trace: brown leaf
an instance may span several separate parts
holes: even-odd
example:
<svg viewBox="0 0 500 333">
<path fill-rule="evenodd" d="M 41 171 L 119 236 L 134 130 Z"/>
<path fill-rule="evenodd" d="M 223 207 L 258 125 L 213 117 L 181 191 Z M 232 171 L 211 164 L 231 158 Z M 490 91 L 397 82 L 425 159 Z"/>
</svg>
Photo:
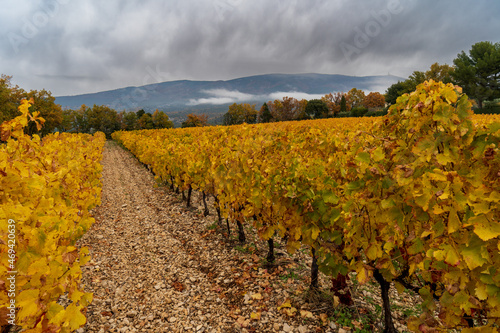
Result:
<svg viewBox="0 0 500 333">
<path fill-rule="evenodd" d="M 65 262 L 71 264 L 78 258 L 78 250 L 74 250 L 74 251 L 66 253 L 62 255 L 63 262 Z"/>
<path fill-rule="evenodd" d="M 328 324 L 328 318 L 327 314 L 323 313 L 322 312 L 319 316 L 322 322 L 322 323 L 324 326 Z"/>
<path fill-rule="evenodd" d="M 172 287 L 177 291 L 182 292 L 185 288 L 183 284 L 177 281 L 176 281 L 172 283 Z"/>
<path fill-rule="evenodd" d="M 9 313 L 9 309 L 6 308 L 8 307 L 3 307 L 1 308 L 0 309 L 0 327 L 3 327 L 8 325 L 8 319 L 7 314 Z"/>
</svg>

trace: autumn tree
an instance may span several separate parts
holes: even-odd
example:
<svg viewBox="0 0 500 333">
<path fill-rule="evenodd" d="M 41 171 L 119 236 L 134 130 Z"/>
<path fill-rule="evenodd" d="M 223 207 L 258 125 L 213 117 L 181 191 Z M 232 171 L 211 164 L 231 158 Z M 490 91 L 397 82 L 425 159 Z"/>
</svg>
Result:
<svg viewBox="0 0 500 333">
<path fill-rule="evenodd" d="M 347 94 L 346 98 L 346 102 L 350 105 L 350 109 L 358 107 L 363 105 L 363 100 L 364 102 L 365 95 L 364 91 L 356 88 L 352 88 Z"/>
<path fill-rule="evenodd" d="M 385 99 L 383 95 L 378 92 L 370 92 L 365 98 L 363 102 L 363 106 L 368 109 L 379 108 L 384 107 L 385 105 Z"/>
<path fill-rule="evenodd" d="M 280 118 L 278 118 L 282 121 L 286 121 L 295 120 L 299 113 L 297 109 L 296 109 L 298 101 L 295 98 L 287 96 L 283 98 L 282 103 L 283 107 L 281 110 Z"/>
<path fill-rule="evenodd" d="M 77 110 L 73 111 L 74 131 L 78 133 L 90 133 L 89 115 L 90 109 L 84 104 L 82 104 L 80 108 Z"/>
<path fill-rule="evenodd" d="M 141 109 L 137 111 L 136 114 L 137 119 L 139 119 L 146 113 L 144 109 Z"/>
<path fill-rule="evenodd" d="M 252 124 L 256 123 L 257 119 L 257 111 L 255 107 L 255 104 L 251 105 L 247 103 L 241 104 L 233 103 L 235 104 L 230 105 L 228 112 L 224 115 L 223 122 L 224 125 L 232 125 L 245 123 Z"/>
<path fill-rule="evenodd" d="M 154 127 L 154 125 L 152 117 L 150 113 L 144 113 L 137 121 L 137 125 L 138 129 L 153 129 Z"/>
<path fill-rule="evenodd" d="M 19 114 L 18 107 L 22 98 L 24 91 L 17 86 L 12 86 L 11 81 L 12 77 L 2 74 L 0 78 L 0 123 L 15 118 Z"/>
<path fill-rule="evenodd" d="M 330 115 L 334 117 L 340 112 L 340 105 L 342 97 L 345 94 L 342 92 L 335 92 L 337 93 L 332 93 L 324 95 L 321 99 L 327 106 L 329 110 L 329 117 Z"/>
<path fill-rule="evenodd" d="M 319 99 L 315 99 L 308 101 L 308 102 L 305 109 L 305 113 L 311 118 L 317 119 L 320 118 L 326 118 L 328 115 L 329 110 L 326 104 L 323 100 Z"/>
<path fill-rule="evenodd" d="M 33 90 L 26 94 L 26 98 L 32 101 L 32 105 L 30 107 L 30 113 L 39 112 L 41 117 L 45 119 L 45 123 L 40 131 L 37 130 L 35 123 L 29 124 L 28 129 L 29 134 L 37 133 L 41 135 L 45 135 L 52 132 L 62 124 L 63 118 L 62 109 L 60 105 L 55 103 L 55 97 L 53 97 L 49 91 L 43 89 L 39 91 Z"/>
<path fill-rule="evenodd" d="M 392 105 L 396 103 L 396 99 L 400 96 L 406 93 L 410 93 L 414 91 L 418 85 L 422 83 L 427 80 L 431 80 L 440 81 L 444 83 L 448 83 L 452 82 L 453 76 L 454 68 L 446 64 L 442 65 L 435 63 L 430 66 L 430 69 L 424 72 L 420 71 L 415 71 L 404 81 L 399 81 L 387 88 L 385 96 L 386 102 Z"/>
<path fill-rule="evenodd" d="M 117 113 L 115 110 L 103 105 L 99 106 L 94 104 L 92 108 L 87 110 L 86 114 L 90 133 L 94 133 L 98 131 L 105 133 L 106 137 L 109 138 L 114 131 L 119 129 L 119 124 L 117 120 Z"/>
<path fill-rule="evenodd" d="M 123 111 L 123 113 L 121 123 L 121 129 L 129 131 L 129 130 L 133 130 L 137 129 L 137 113 L 132 111 L 130 112 Z"/>
<path fill-rule="evenodd" d="M 282 102 L 280 100 L 276 99 L 277 100 L 267 102 L 266 106 L 267 105 L 269 109 L 273 120 L 276 121 L 281 121 L 281 120 L 280 116 L 282 112 L 283 106 Z"/>
<path fill-rule="evenodd" d="M 287 96 L 280 100 L 276 100 L 273 102 L 268 102 L 267 104 L 270 110 L 272 117 L 277 121 L 286 121 L 304 119 L 306 118 L 305 109 L 307 102 L 305 99 L 300 101 L 292 97 Z"/>
<path fill-rule="evenodd" d="M 62 110 L 62 121 L 58 128 L 59 132 L 65 132 L 76 133 L 76 127 L 75 129 L 76 123 L 75 121 L 76 117 L 76 111 L 71 109 L 66 109 Z"/>
<path fill-rule="evenodd" d="M 302 120 L 309 119 L 309 117 L 306 113 L 305 110 L 307 106 L 308 102 L 307 100 L 303 99 L 299 101 L 298 100 L 298 105 L 297 109 L 298 113 L 297 117 L 294 119 L 298 120 Z"/>
<path fill-rule="evenodd" d="M 460 85 L 468 96 L 477 100 L 479 108 L 483 108 L 483 101 L 488 100 L 492 100 L 500 97 L 500 43 L 493 43 L 486 41 L 475 43 L 467 55 L 463 50 L 454 61 L 455 69 L 452 75 L 456 84 Z"/>
<path fill-rule="evenodd" d="M 181 125 L 182 128 L 191 127 L 198 127 L 207 126 L 208 124 L 208 119 L 207 115 L 204 114 L 198 115 L 192 113 L 187 115 L 187 119 Z"/>
<path fill-rule="evenodd" d="M 260 123 L 267 123 L 271 121 L 272 119 L 272 115 L 267 104 L 268 103 L 263 103 L 263 104 L 259 112 L 259 114 L 258 118 Z"/>
<path fill-rule="evenodd" d="M 436 63 L 432 64 L 429 70 L 425 72 L 425 79 L 427 80 L 431 80 L 431 79 L 438 82 L 449 83 L 453 82 L 453 77 L 454 67 L 450 66 L 446 64 L 440 65 L 440 64 L 436 62 Z"/>
<path fill-rule="evenodd" d="M 167 128 L 172 128 L 174 127 L 173 122 L 169 119 L 168 115 L 164 112 L 157 109 L 156 109 L 152 116 L 152 120 L 154 128 L 158 129 Z"/>
</svg>

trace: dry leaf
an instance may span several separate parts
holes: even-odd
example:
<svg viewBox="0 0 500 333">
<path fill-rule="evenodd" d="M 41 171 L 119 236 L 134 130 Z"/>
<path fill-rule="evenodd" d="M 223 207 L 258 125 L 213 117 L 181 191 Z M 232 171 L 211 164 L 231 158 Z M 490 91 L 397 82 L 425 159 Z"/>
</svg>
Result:
<svg viewBox="0 0 500 333">
<path fill-rule="evenodd" d="M 258 313 L 252 312 L 250 316 L 251 319 L 256 320 L 260 320 L 261 318 L 261 312 L 256 312 Z"/>
<path fill-rule="evenodd" d="M 257 300 L 261 300 L 263 298 L 261 294 L 259 293 L 251 295 L 252 299 Z"/>
</svg>

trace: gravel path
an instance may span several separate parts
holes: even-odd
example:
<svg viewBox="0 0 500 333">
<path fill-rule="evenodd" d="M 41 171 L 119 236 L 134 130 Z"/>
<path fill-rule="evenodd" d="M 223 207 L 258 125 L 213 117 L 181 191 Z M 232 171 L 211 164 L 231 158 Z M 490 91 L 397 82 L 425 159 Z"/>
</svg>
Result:
<svg viewBox="0 0 500 333">
<path fill-rule="evenodd" d="M 95 211 L 96 223 L 79 243 L 89 247 L 92 257 L 90 264 L 83 269 L 85 290 L 94 292 L 94 300 L 87 310 L 88 323 L 83 330 L 89 332 L 239 332 L 245 326 L 252 331 L 251 317 L 246 318 L 243 307 L 249 307 L 245 304 L 245 281 L 235 282 L 235 278 L 244 277 L 248 265 L 240 259 L 240 253 L 230 247 L 205 226 L 215 217 L 204 218 L 195 210 L 187 210 L 177 197 L 169 193 L 168 189 L 154 186 L 155 182 L 151 173 L 130 154 L 112 142 L 107 142 L 103 158 L 103 181 L 102 204 Z M 283 326 L 276 317 L 277 307 L 262 315 L 255 328 L 260 332 L 278 332 Z"/>
<path fill-rule="evenodd" d="M 248 244 L 255 244 L 252 252 L 238 246 L 234 232 L 229 240 L 219 229 L 214 229 L 215 212 L 204 218 L 199 194 L 194 194 L 194 208 L 186 209 L 179 196 L 170 192 L 168 188 L 155 186 L 153 175 L 129 153 L 113 142 L 107 142 L 104 150 L 102 203 L 95 211 L 96 222 L 79 243 L 89 248 L 92 259 L 83 269 L 83 282 L 85 290 L 94 293 L 94 300 L 88 308 L 86 325 L 80 332 L 325 332 L 346 332 L 340 327 L 326 320 L 329 307 L 313 306 L 303 300 L 308 281 L 310 257 L 301 252 L 291 258 L 278 247 L 277 267 L 271 271 L 263 268 L 262 260 L 265 256 L 266 246 L 248 232 Z M 288 301 L 286 308 L 277 308 Z"/>
</svg>

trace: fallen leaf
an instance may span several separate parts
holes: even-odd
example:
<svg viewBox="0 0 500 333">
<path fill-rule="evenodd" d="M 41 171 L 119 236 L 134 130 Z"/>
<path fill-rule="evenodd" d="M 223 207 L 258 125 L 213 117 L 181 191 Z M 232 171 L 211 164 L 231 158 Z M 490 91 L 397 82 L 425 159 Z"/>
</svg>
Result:
<svg viewBox="0 0 500 333">
<path fill-rule="evenodd" d="M 250 316 L 251 319 L 256 320 L 260 320 L 261 318 L 261 312 L 256 312 L 258 313 L 252 312 Z"/>
<path fill-rule="evenodd" d="M 287 300 L 281 304 L 278 308 L 278 310 L 281 310 L 283 308 L 290 308 L 291 306 L 290 300 Z"/>
<path fill-rule="evenodd" d="M 244 328 L 248 326 L 250 321 L 250 320 L 244 318 L 246 317 L 240 316 L 239 316 L 237 320 L 237 322 L 240 326 Z"/>
<path fill-rule="evenodd" d="M 262 299 L 262 295 L 259 293 L 251 295 L 252 299 L 256 300 L 260 300 Z"/>
<path fill-rule="evenodd" d="M 305 310 L 300 310 L 300 313 L 301 317 L 306 318 L 313 318 L 314 316 L 312 312 Z"/>
<path fill-rule="evenodd" d="M 327 325 L 328 323 L 328 318 L 327 314 L 323 313 L 322 312 L 319 316 L 321 320 L 323 325 Z"/>
<path fill-rule="evenodd" d="M 291 308 L 285 308 L 284 307 L 283 312 L 286 314 L 291 317 L 295 315 L 297 311 L 297 309 L 293 307 L 289 307 Z"/>
<path fill-rule="evenodd" d="M 177 291 L 182 292 L 185 288 L 183 284 L 177 281 L 176 281 L 172 283 L 172 287 Z"/>
</svg>

